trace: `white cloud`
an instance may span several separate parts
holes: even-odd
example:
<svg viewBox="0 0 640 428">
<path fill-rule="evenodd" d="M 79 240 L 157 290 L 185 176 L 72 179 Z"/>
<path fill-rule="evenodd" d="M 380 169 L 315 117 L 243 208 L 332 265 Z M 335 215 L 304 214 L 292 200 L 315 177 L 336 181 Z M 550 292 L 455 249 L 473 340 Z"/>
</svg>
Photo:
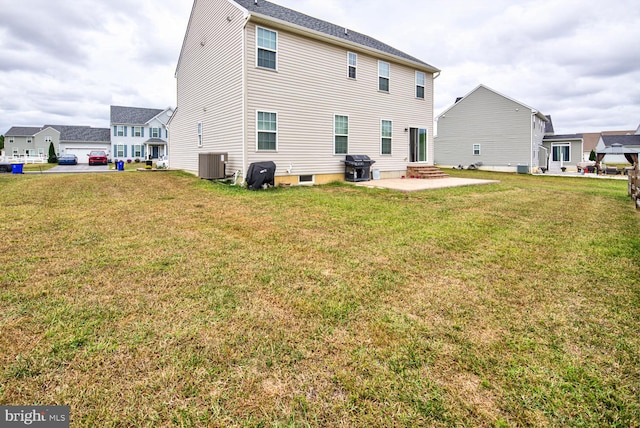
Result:
<svg viewBox="0 0 640 428">
<path fill-rule="evenodd" d="M 552 116 L 556 131 L 563 133 L 636 128 L 640 120 L 640 5 L 636 0 L 621 0 L 605 3 L 593 0 L 496 0 L 489 2 L 471 2 L 464 0 L 432 0 L 425 2 L 402 0 L 274 0 L 279 4 L 371 36 L 443 70 L 436 82 L 436 114 L 481 83 Z M 0 0 L 0 133 L 15 125 L 38 125 L 49 123 L 108 126 L 109 104 L 164 108 L 175 103 L 175 82 L 173 75 L 192 6 L 192 1 L 148 0 L 80 0 Z"/>
</svg>

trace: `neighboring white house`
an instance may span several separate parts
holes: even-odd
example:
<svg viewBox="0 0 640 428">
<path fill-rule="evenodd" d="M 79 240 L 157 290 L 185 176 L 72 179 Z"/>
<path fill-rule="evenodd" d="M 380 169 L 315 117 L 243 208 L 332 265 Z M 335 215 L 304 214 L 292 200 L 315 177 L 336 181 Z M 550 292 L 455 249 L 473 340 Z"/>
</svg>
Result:
<svg viewBox="0 0 640 428">
<path fill-rule="evenodd" d="M 199 172 L 199 154 L 211 152 L 227 153 L 227 173 L 238 172 L 243 175 L 251 162 L 275 161 L 277 183 L 319 183 L 344 179 L 345 154 L 369 155 L 381 177 L 397 177 L 405 174 L 409 164 L 433 164 L 433 88 L 439 69 L 367 36 L 263 0 L 195 0 L 175 73 L 177 81 L 177 108 L 169 123 L 170 166 L 194 173 Z"/>
<path fill-rule="evenodd" d="M 466 167 L 471 164 L 482 163 L 481 169 L 509 172 L 535 172 L 540 166 L 545 166 L 548 154 L 542 144 L 548 118 L 539 111 L 483 85 L 479 85 L 465 96 L 460 98 L 437 117 L 437 134 L 435 138 L 435 165 L 445 167 L 455 167 L 459 165 Z"/>
<path fill-rule="evenodd" d="M 43 161 L 48 158 L 50 144 L 53 143 L 55 154 L 70 153 L 77 155 L 79 163 L 88 163 L 88 153 L 93 150 L 104 150 L 109 153 L 110 143 L 108 128 L 94 128 L 86 126 L 46 125 L 42 127 L 13 127 L 5 133 L 5 154 L 7 158 L 18 159 L 27 162 L 38 160 Z"/>
<path fill-rule="evenodd" d="M 173 108 L 158 109 L 116 106 L 111 106 L 110 110 L 111 136 L 111 156 L 115 159 L 129 159 L 133 160 L 156 159 L 167 154 L 167 143 L 169 135 L 167 124 L 173 113 Z"/>
</svg>

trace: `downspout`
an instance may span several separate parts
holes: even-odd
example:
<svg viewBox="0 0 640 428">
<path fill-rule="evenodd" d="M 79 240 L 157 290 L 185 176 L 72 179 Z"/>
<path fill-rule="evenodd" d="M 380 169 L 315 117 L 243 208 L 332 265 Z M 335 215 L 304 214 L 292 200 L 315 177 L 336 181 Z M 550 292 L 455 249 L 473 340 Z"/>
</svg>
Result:
<svg viewBox="0 0 640 428">
<path fill-rule="evenodd" d="M 536 110 L 532 110 L 531 116 L 530 127 L 530 144 L 529 153 L 530 159 L 529 166 L 530 164 L 529 171 L 531 172 L 533 169 L 533 147 L 534 149 L 533 142 L 535 126 L 535 116 L 538 112 Z"/>
<path fill-rule="evenodd" d="M 242 78 L 242 147 L 242 172 L 241 170 L 242 180 L 241 184 L 245 184 L 245 179 L 244 172 L 247 171 L 247 147 L 246 136 L 247 114 L 246 108 L 247 106 L 246 71 L 247 52 L 246 51 L 246 27 L 250 19 L 251 15 L 247 13 L 242 31 L 242 68 L 241 72 Z"/>
</svg>

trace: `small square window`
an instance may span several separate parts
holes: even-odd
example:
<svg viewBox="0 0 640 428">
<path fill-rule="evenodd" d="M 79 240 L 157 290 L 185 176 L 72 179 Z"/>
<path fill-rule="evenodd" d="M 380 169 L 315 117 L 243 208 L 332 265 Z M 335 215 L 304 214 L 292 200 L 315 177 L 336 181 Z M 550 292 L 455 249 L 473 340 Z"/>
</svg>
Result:
<svg viewBox="0 0 640 428">
<path fill-rule="evenodd" d="M 473 155 L 475 156 L 479 156 L 481 153 L 480 147 L 481 148 L 480 144 L 474 144 L 473 147 Z"/>
<path fill-rule="evenodd" d="M 299 176 L 299 183 L 302 184 L 312 184 L 314 181 L 314 176 L 312 175 L 303 175 Z"/>
</svg>

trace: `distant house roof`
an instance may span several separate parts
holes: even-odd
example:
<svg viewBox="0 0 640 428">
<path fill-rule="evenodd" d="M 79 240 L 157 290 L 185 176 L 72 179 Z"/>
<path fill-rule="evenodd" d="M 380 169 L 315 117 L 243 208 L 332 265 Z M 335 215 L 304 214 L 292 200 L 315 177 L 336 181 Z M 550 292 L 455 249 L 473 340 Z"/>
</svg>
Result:
<svg viewBox="0 0 640 428">
<path fill-rule="evenodd" d="M 22 137 L 33 136 L 39 132 L 44 128 L 41 127 L 12 127 L 3 135 L 7 136 L 11 136 Z"/>
<path fill-rule="evenodd" d="M 130 125 L 144 125 L 164 111 L 166 109 L 139 108 L 135 107 L 111 106 L 111 124 Z"/>
<path fill-rule="evenodd" d="M 50 127 L 60 131 L 60 142 L 110 142 L 110 128 L 94 128 L 86 126 L 47 125 L 46 125 L 44 128 Z"/>
<path fill-rule="evenodd" d="M 350 44 L 355 44 L 403 59 L 414 63 L 428 69 L 435 73 L 441 71 L 435 67 L 410 55 L 366 35 L 351 30 L 342 26 L 336 25 L 304 14 L 288 8 L 263 0 L 231 0 L 251 15 L 257 18 L 262 17 L 270 21 L 274 21 L 305 29 L 331 37 Z"/>
<path fill-rule="evenodd" d="M 583 136 L 582 134 L 565 134 L 561 135 L 545 135 L 542 140 L 549 141 L 554 141 L 559 140 L 557 141 L 566 140 L 580 140 L 584 137 Z"/>
<path fill-rule="evenodd" d="M 609 147 L 615 144 L 619 144 L 623 146 L 640 146 L 640 135 L 636 134 L 631 135 L 602 135 L 601 138 L 605 146 L 605 147 Z"/>
<path fill-rule="evenodd" d="M 545 123 L 545 134 L 548 135 L 553 135 L 555 131 L 554 130 L 552 119 L 550 115 L 546 115 L 545 117 L 549 120 Z"/>
</svg>

